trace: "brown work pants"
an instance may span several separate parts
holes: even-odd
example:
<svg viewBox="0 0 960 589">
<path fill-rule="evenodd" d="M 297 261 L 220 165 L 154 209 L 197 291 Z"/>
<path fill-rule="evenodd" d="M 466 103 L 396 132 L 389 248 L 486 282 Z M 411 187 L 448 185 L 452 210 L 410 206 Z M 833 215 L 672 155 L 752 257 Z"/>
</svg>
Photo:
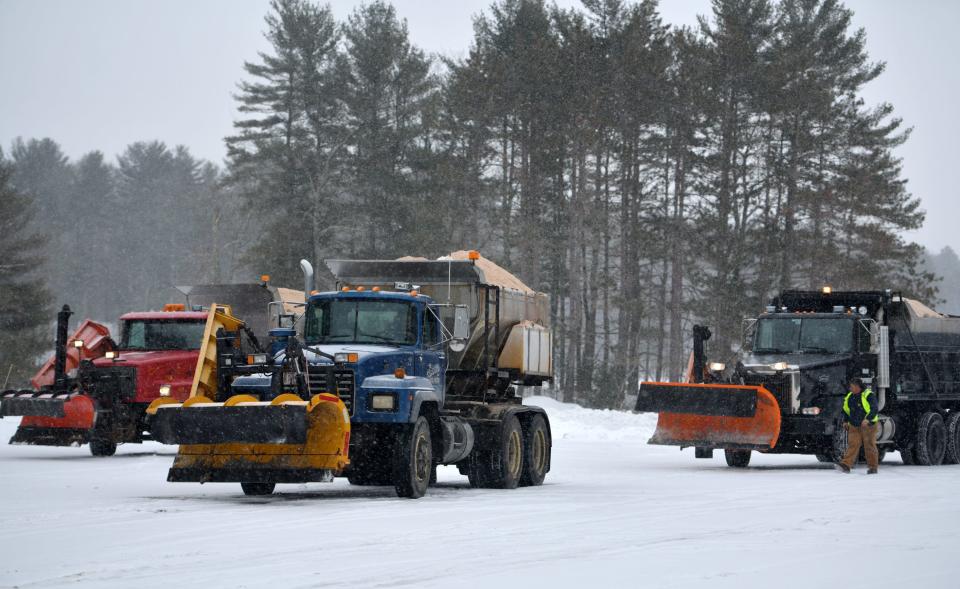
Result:
<svg viewBox="0 0 960 589">
<path fill-rule="evenodd" d="M 848 446 L 841 463 L 852 469 L 858 458 L 861 447 L 863 447 L 868 467 L 871 469 L 877 469 L 879 460 L 876 440 L 877 436 L 877 424 L 871 424 L 864 426 L 855 426 L 851 424 L 846 424 L 848 439 Z"/>
</svg>

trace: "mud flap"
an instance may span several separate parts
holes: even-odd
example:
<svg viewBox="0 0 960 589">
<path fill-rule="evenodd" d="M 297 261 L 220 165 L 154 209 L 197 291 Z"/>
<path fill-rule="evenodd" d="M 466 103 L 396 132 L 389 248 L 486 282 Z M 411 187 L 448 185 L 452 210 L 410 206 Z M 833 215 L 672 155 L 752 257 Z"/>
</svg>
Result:
<svg viewBox="0 0 960 589">
<path fill-rule="evenodd" d="M 781 418 L 779 406 L 773 395 L 762 386 L 676 383 L 645 383 L 641 384 L 636 406 L 638 412 L 659 412 L 657 428 L 648 443 L 684 447 L 767 450 L 775 446 L 780 433 Z"/>
</svg>

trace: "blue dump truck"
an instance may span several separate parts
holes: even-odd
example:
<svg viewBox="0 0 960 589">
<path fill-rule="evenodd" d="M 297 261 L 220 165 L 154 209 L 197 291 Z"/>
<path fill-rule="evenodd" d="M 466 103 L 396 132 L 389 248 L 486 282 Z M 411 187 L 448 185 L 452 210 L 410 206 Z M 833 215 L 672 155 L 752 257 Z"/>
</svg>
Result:
<svg viewBox="0 0 960 589">
<path fill-rule="evenodd" d="M 541 407 L 523 405 L 517 386 L 541 386 L 553 377 L 548 296 L 531 290 L 509 273 L 474 252 L 457 252 L 443 259 L 329 260 L 326 264 L 338 281 L 335 292 L 310 291 L 315 278 L 308 262 L 302 262 L 309 295 L 301 313 L 280 315 L 279 326 L 271 330 L 269 347 L 244 337 L 244 324 L 224 306 L 212 304 L 190 397 L 184 402 L 161 398 L 148 409 L 155 440 L 181 445 L 167 479 L 172 482 L 239 482 L 247 495 L 271 494 L 276 484 L 331 480 L 345 475 L 353 485 L 392 485 L 400 497 L 421 498 L 436 478 L 436 465 L 455 464 L 474 487 L 503 488 L 541 484 L 550 468 L 552 443 L 549 419 Z"/>
</svg>

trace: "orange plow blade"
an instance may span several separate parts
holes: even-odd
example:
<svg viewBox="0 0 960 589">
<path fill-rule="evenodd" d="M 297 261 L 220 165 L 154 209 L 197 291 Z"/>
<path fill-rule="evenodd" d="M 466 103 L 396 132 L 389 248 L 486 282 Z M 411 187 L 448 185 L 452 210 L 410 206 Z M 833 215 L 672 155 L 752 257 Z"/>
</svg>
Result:
<svg viewBox="0 0 960 589">
<path fill-rule="evenodd" d="M 711 448 L 768 450 L 774 447 L 779 437 L 781 422 L 780 408 L 774 396 L 762 386 L 645 382 L 641 384 L 636 411 L 659 413 L 657 428 L 648 443 L 663 445 L 691 446 Z"/>
<path fill-rule="evenodd" d="M 10 444 L 51 445 L 58 446 L 88 443 L 89 434 L 96 422 L 96 404 L 90 397 L 80 394 L 56 395 L 38 394 L 30 395 L 26 393 L 13 398 L 5 398 L 3 405 L 7 415 L 22 415 L 23 417 L 14 435 L 10 440 Z"/>
</svg>

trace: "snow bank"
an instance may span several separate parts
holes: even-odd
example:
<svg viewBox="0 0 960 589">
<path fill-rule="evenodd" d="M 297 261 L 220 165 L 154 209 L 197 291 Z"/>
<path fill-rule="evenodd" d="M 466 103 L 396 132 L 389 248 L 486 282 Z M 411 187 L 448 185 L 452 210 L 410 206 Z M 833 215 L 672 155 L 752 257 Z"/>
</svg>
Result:
<svg viewBox="0 0 960 589">
<path fill-rule="evenodd" d="M 536 396 L 523 399 L 524 403 L 541 407 L 547 411 L 550 421 L 554 440 L 563 439 L 567 440 L 598 441 L 612 440 L 621 441 L 636 441 L 645 442 L 651 437 L 656 426 L 657 418 L 656 414 L 635 414 L 627 411 L 589 409 L 573 404 L 560 402 L 547 397 Z"/>
</svg>

